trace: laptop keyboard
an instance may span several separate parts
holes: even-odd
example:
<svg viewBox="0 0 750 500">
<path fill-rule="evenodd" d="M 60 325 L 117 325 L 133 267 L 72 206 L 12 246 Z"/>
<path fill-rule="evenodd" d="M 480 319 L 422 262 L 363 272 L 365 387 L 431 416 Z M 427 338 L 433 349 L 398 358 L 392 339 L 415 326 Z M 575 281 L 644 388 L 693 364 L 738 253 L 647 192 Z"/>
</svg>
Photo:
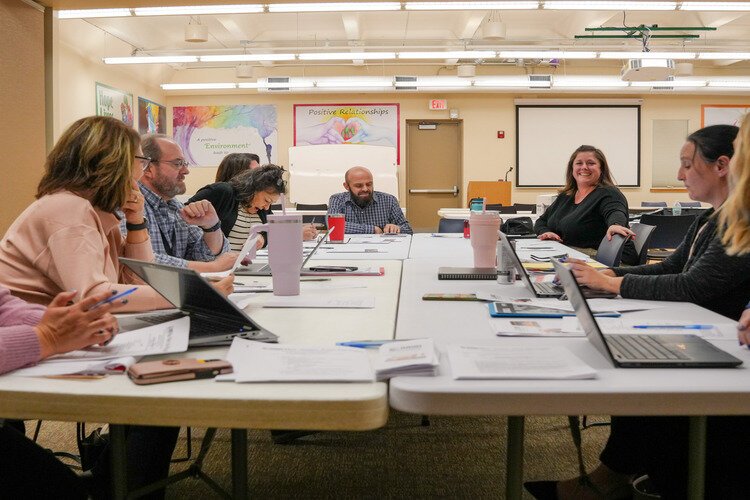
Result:
<svg viewBox="0 0 750 500">
<path fill-rule="evenodd" d="M 650 335 L 606 335 L 607 342 L 614 347 L 627 359 L 670 360 L 682 360 L 690 358 L 683 353 L 672 349 L 660 343 Z"/>
<path fill-rule="evenodd" d="M 560 295 L 565 292 L 562 287 L 549 282 L 539 282 L 537 283 L 533 283 L 534 288 L 538 293 L 548 295 Z"/>
<path fill-rule="evenodd" d="M 224 322 L 215 317 L 205 318 L 199 316 L 195 314 L 190 314 L 190 331 L 191 337 L 214 335 L 222 333 L 229 333 L 255 330 L 250 325 L 238 326 L 237 323 L 229 322 Z M 171 313 L 157 314 L 136 317 L 141 320 L 150 324 L 159 324 L 186 316 L 181 312 L 169 312 Z"/>
</svg>

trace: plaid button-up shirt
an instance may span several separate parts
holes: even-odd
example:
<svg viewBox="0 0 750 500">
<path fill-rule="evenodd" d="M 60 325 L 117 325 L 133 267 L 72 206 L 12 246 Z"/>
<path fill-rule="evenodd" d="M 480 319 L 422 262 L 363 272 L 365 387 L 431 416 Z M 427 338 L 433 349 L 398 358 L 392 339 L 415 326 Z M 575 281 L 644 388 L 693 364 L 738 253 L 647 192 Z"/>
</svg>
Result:
<svg viewBox="0 0 750 500">
<path fill-rule="evenodd" d="M 155 262 L 183 268 L 187 267 L 189 261 L 212 261 L 216 257 L 205 242 L 203 238 L 203 230 L 197 226 L 187 224 L 180 215 L 179 211 L 184 205 L 175 198 L 165 201 L 139 182 L 139 187 L 144 197 L 144 215 L 149 224 L 148 229 L 155 258 Z M 220 254 L 229 250 L 229 242 L 225 236 Z M 126 235 L 125 222 L 124 218 L 121 222 L 121 231 Z"/>
<path fill-rule="evenodd" d="M 413 230 L 404 216 L 396 198 L 391 194 L 375 191 L 373 193 L 372 201 L 366 206 L 362 208 L 352 201 L 350 193 L 346 191 L 332 195 L 329 200 L 328 207 L 328 214 L 343 214 L 345 218 L 345 232 L 351 234 L 370 234 L 375 232 L 374 227 L 376 226 L 382 229 L 386 224 L 394 224 L 400 226 L 402 233 L 412 234 Z"/>
</svg>

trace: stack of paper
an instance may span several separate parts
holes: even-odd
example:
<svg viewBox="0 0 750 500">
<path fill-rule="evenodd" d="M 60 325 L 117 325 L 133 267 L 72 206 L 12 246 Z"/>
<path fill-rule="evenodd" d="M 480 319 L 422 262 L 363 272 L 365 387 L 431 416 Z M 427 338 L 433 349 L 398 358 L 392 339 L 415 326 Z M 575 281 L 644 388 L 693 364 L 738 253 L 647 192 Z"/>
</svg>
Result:
<svg viewBox="0 0 750 500">
<path fill-rule="evenodd" d="M 433 339 L 416 339 L 416 340 L 388 342 L 379 347 L 378 355 L 375 361 L 375 372 L 378 380 L 383 380 L 400 375 L 408 375 L 435 376 L 439 365 L 439 358 L 435 350 Z"/>
<path fill-rule="evenodd" d="M 532 347 L 506 346 L 450 345 L 447 350 L 454 380 L 469 379 L 590 379 L 596 377 L 596 371 L 565 348 L 537 346 Z"/>
</svg>

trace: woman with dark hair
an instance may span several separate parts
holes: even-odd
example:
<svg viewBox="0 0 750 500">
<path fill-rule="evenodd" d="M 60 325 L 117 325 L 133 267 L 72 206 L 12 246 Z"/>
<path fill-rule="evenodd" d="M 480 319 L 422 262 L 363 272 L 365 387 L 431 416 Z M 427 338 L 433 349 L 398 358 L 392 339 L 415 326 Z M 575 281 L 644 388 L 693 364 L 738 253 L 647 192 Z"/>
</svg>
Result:
<svg viewBox="0 0 750 500">
<path fill-rule="evenodd" d="M 680 152 L 680 165 L 677 178 L 684 182 L 691 199 L 708 203 L 713 207 L 697 218 L 683 241 L 673 254 L 661 263 L 599 271 L 576 259 L 569 259 L 578 282 L 589 287 L 618 293 L 626 298 L 692 302 L 735 320 L 739 318 L 750 298 L 750 256 L 725 240 L 734 255 L 729 255 L 722 242 L 722 227 L 736 228 L 727 234 L 746 245 L 749 241 L 742 238 L 741 224 L 733 226 L 738 218 L 747 219 L 746 212 L 737 209 L 736 201 L 747 197 L 747 191 L 737 191 L 728 204 L 730 160 L 734 153 L 733 142 L 738 132 L 737 126 L 715 125 L 698 130 L 688 137 Z M 624 417 L 612 416 L 609 440 L 600 456 L 601 463 L 591 474 L 564 481 L 539 481 L 526 483 L 526 488 L 537 498 L 631 498 L 630 482 L 635 474 L 646 472 L 663 498 L 685 498 L 687 483 L 687 443 L 688 423 L 686 417 Z M 743 498 L 747 496 L 744 457 L 750 445 L 746 417 L 708 417 L 706 498 Z M 732 209 L 725 216 L 724 208 Z"/>
<path fill-rule="evenodd" d="M 537 220 L 534 228 L 539 239 L 559 241 L 569 246 L 579 248 L 592 255 L 605 235 L 610 238 L 614 234 L 620 234 L 628 238 L 634 237 L 634 233 L 628 228 L 628 213 L 627 200 L 615 185 L 605 156 L 599 149 L 588 145 L 582 145 L 573 152 L 567 165 L 565 186 L 561 190 L 555 200 Z M 637 257 L 634 246 L 629 241 L 622 256 L 625 263 L 636 263 Z"/>
<path fill-rule="evenodd" d="M 247 153 L 231 153 L 224 158 L 218 167 L 216 175 L 215 182 L 227 182 L 243 171 L 254 169 L 260 167 L 260 159 L 257 154 Z"/>
<path fill-rule="evenodd" d="M 242 172 L 227 182 L 219 182 L 202 187 L 188 202 L 190 203 L 200 200 L 209 200 L 216 210 L 221 222 L 221 230 L 229 239 L 231 251 L 240 251 L 254 225 L 266 223 L 267 215 L 271 214 L 270 206 L 278 200 L 281 194 L 286 193 L 286 183 L 283 178 L 284 168 L 270 163 L 259 168 Z M 308 225 L 303 228 L 303 239 L 313 239 L 317 233 L 314 227 Z M 258 248 L 267 246 L 267 233 L 261 231 Z"/>
</svg>

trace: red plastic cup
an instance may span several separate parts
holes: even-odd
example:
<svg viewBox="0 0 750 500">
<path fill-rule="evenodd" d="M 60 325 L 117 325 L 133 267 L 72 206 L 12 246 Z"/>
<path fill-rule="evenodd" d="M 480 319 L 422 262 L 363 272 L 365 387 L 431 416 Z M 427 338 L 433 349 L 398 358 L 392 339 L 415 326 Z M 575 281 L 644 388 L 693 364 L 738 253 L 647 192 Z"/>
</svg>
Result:
<svg viewBox="0 0 750 500">
<path fill-rule="evenodd" d="M 469 222 L 468 220 L 464 220 L 463 229 L 463 236 L 466 240 L 470 238 L 470 227 Z"/>
<path fill-rule="evenodd" d="M 344 239 L 345 229 L 345 218 L 343 214 L 329 214 L 327 217 L 327 225 L 329 229 L 332 228 L 334 229 L 329 233 L 329 241 L 331 242 L 342 243 Z"/>
</svg>

